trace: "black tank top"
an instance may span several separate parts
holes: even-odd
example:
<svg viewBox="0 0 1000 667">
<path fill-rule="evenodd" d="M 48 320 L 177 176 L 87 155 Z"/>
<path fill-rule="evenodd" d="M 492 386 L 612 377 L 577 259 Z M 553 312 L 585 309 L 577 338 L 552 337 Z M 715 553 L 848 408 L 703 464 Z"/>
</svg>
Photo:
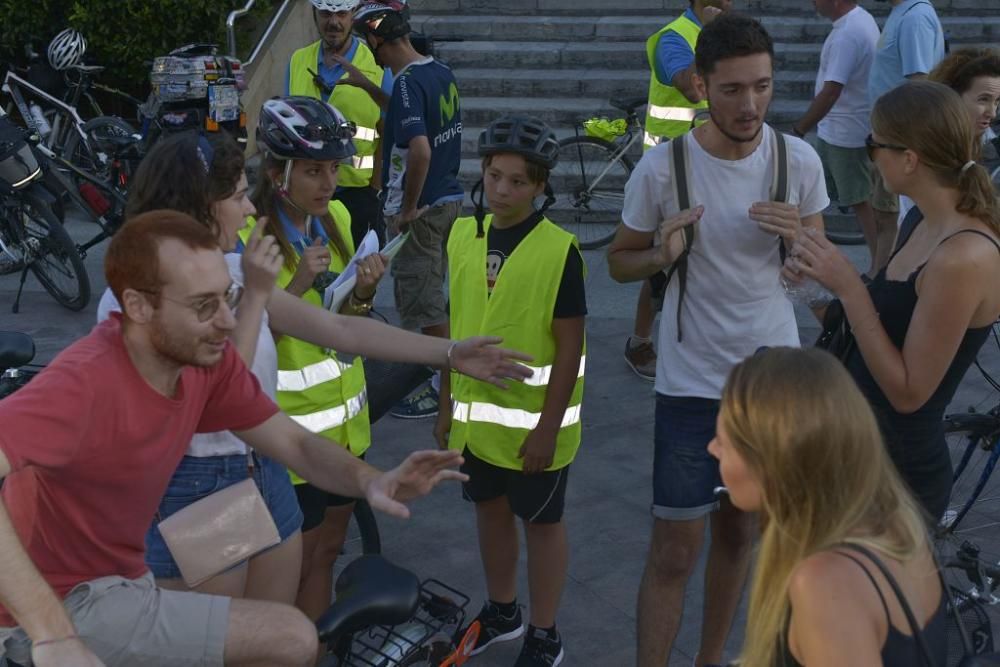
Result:
<svg viewBox="0 0 1000 667">
<path fill-rule="evenodd" d="M 833 552 L 853 560 L 863 571 L 876 590 L 886 615 L 888 632 L 880 653 L 884 667 L 915 667 L 925 664 L 918 642 L 914 637 L 903 633 L 892 624 L 889 609 L 883 592 L 866 565 L 853 555 L 837 551 Z M 947 633 L 945 595 L 942 590 L 941 599 L 933 615 L 921 630 L 924 637 L 937 665 L 945 664 L 947 657 Z M 785 633 L 786 637 L 777 667 L 803 667 L 790 652 L 786 626 Z"/>
<path fill-rule="evenodd" d="M 857 347 L 846 361 L 846 366 L 875 412 L 890 455 L 905 480 L 934 518 L 940 517 L 946 507 L 951 484 L 951 461 L 944 441 L 943 416 L 965 374 L 991 331 L 991 326 L 967 329 L 953 359 L 939 385 L 925 404 L 913 413 L 901 414 L 895 410 L 871 374 Z M 924 265 L 920 265 L 905 281 L 887 280 L 884 267 L 869 284 L 869 292 L 882 325 L 893 344 L 901 351 L 917 302 L 915 283 Z M 893 257 L 897 255 L 921 220 L 917 218 L 910 224 L 904 224 Z M 1000 244 L 990 236 L 977 230 L 961 230 L 943 240 L 942 244 L 960 233 L 973 233 L 984 237 L 1000 250 Z"/>
</svg>

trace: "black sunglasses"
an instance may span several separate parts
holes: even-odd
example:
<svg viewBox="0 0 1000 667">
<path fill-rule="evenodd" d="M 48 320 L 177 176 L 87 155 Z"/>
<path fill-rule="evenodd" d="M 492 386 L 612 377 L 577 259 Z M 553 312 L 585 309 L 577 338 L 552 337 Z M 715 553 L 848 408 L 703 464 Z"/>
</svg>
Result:
<svg viewBox="0 0 1000 667">
<path fill-rule="evenodd" d="M 872 134 L 869 134 L 865 140 L 865 145 L 870 161 L 874 161 L 875 149 L 884 149 L 902 151 L 908 150 L 908 147 L 893 144 L 889 144 L 877 142 L 874 140 Z"/>
</svg>

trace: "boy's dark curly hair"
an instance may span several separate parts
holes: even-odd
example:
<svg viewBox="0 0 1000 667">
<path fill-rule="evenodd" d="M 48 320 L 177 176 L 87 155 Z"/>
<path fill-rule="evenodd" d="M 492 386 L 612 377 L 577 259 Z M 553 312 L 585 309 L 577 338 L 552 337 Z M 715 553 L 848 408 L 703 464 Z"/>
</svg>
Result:
<svg viewBox="0 0 1000 667">
<path fill-rule="evenodd" d="M 759 21 L 748 16 L 737 13 L 729 12 L 720 16 L 704 27 L 698 38 L 695 51 L 695 62 L 698 73 L 706 78 L 714 72 L 716 65 L 719 61 L 737 57 L 766 53 L 774 58 L 774 45 L 771 37 Z"/>
</svg>

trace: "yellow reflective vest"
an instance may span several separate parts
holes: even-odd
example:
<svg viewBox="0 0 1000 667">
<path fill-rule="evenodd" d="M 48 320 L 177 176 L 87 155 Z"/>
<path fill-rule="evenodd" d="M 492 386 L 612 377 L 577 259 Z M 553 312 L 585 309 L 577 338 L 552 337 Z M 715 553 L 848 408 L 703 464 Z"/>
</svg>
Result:
<svg viewBox="0 0 1000 667">
<path fill-rule="evenodd" d="M 452 372 L 451 378 L 452 420 L 448 446 L 460 450 L 467 446 L 477 457 L 504 469 L 521 470 L 524 464 L 517 454 L 527 435 L 539 423 L 556 352 L 556 342 L 552 332 L 553 310 L 570 245 L 578 247 L 577 238 L 544 219 L 521 241 L 504 264 L 490 295 L 487 284 L 487 238 L 476 238 L 477 225 L 473 217 L 456 220 L 448 241 L 451 335 L 457 339 L 480 335 L 503 337 L 503 346 L 532 354 L 534 375 L 523 382 L 511 382 L 507 390 Z M 577 379 L 557 437 L 557 446 L 551 470 L 563 468 L 573 460 L 580 445 L 585 356 L 585 343 Z M 492 221 L 490 214 L 485 221 L 487 228 Z"/>
<path fill-rule="evenodd" d="M 697 110 L 709 108 L 707 100 L 696 103 L 690 102 L 676 87 L 661 82 L 657 79 L 655 64 L 657 47 L 662 35 L 668 31 L 673 31 L 682 37 L 694 52 L 701 27 L 686 16 L 682 15 L 648 38 L 646 44 L 646 52 L 651 71 L 646 118 L 644 128 L 644 150 L 657 145 L 662 138 L 671 139 L 682 135 L 692 127 Z"/>
<path fill-rule="evenodd" d="M 351 364 L 341 361 L 334 352 L 284 334 L 277 341 L 278 376 L 276 397 L 278 405 L 288 416 L 311 432 L 319 434 L 348 448 L 353 455 L 359 456 L 367 450 L 371 441 L 365 378 L 361 357 L 356 357 Z M 329 210 L 338 230 L 350 253 L 354 252 L 351 234 L 351 220 L 346 208 L 338 201 L 330 201 Z M 342 272 L 350 258 L 341 258 L 331 243 L 331 271 Z M 278 286 L 284 290 L 293 278 L 295 270 L 283 265 L 277 279 Z M 322 296 L 314 289 L 310 288 L 300 297 L 311 305 L 322 308 Z M 248 224 L 240 233 L 241 238 L 246 242 L 256 223 L 253 218 L 248 218 Z M 302 479 L 289 470 L 294 484 L 305 483 Z"/>
<path fill-rule="evenodd" d="M 354 141 L 357 152 L 353 158 L 340 164 L 338 168 L 338 187 L 361 187 L 370 185 L 374 166 L 375 142 L 379 135 L 376 126 L 381 116 L 381 109 L 363 89 L 347 84 L 335 86 L 327 101 L 341 112 L 346 119 L 355 123 L 357 130 Z M 289 65 L 289 94 L 307 96 L 321 99 L 322 92 L 316 84 L 308 70 L 317 71 L 322 40 L 294 52 Z M 351 62 L 376 86 L 381 87 L 384 71 L 375 61 L 374 57 L 367 45 L 358 42 Z"/>
</svg>

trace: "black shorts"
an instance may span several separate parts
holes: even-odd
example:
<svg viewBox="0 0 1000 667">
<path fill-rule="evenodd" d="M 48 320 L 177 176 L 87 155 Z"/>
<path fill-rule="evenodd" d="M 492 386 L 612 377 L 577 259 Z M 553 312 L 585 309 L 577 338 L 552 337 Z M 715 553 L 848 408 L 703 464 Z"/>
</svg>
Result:
<svg viewBox="0 0 1000 667">
<path fill-rule="evenodd" d="M 361 241 L 370 229 L 374 229 L 379 237 L 380 243 L 384 245 L 384 224 L 381 212 L 381 203 L 375 190 L 368 186 L 361 187 L 347 187 L 341 188 L 334 194 L 334 199 L 340 201 L 347 209 L 351 216 L 352 237 L 355 248 L 359 247 Z"/>
<path fill-rule="evenodd" d="M 295 490 L 299 504 L 303 514 L 302 533 L 318 527 L 322 523 L 327 507 L 342 507 L 356 502 L 357 498 L 341 496 L 331 493 L 307 483 L 294 485 Z"/>
<path fill-rule="evenodd" d="M 463 497 L 472 502 L 479 503 L 506 496 L 513 514 L 531 523 L 544 524 L 558 523 L 563 516 L 569 465 L 557 470 L 528 475 L 520 471 L 499 467 L 478 458 L 466 447 L 463 453 L 464 462 L 460 470 L 469 476 L 469 481 L 463 483 Z"/>
</svg>

